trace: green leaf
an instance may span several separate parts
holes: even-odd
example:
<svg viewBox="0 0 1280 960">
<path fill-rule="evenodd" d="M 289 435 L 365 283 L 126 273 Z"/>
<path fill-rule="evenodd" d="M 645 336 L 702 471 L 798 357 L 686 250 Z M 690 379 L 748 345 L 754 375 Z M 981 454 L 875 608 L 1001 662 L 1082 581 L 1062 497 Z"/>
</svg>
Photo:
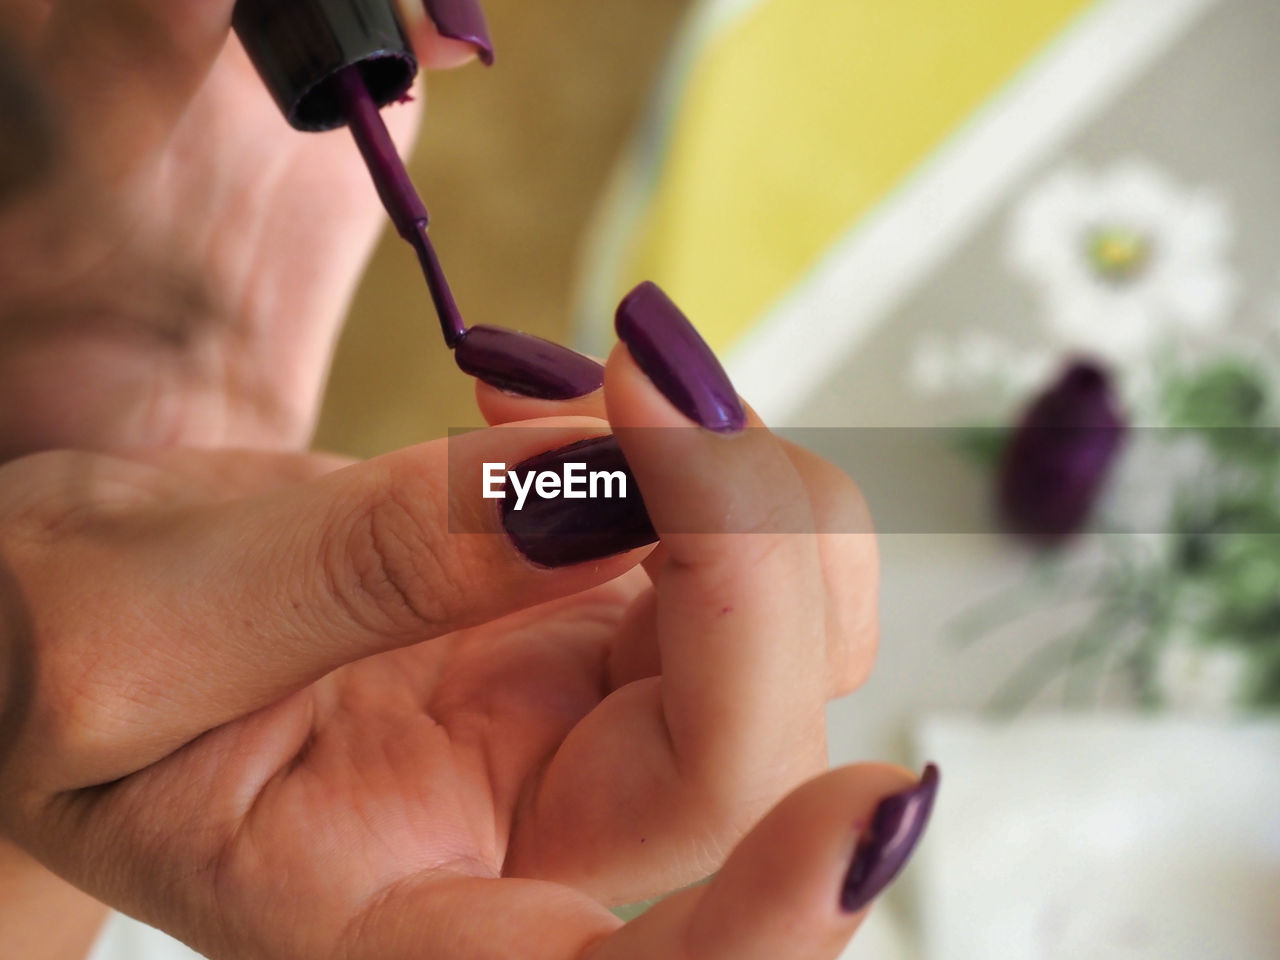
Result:
<svg viewBox="0 0 1280 960">
<path fill-rule="evenodd" d="M 1013 432 L 1012 428 L 989 426 L 969 426 L 956 429 L 954 444 L 957 451 L 968 460 L 979 466 L 993 470 L 998 466 Z"/>
</svg>

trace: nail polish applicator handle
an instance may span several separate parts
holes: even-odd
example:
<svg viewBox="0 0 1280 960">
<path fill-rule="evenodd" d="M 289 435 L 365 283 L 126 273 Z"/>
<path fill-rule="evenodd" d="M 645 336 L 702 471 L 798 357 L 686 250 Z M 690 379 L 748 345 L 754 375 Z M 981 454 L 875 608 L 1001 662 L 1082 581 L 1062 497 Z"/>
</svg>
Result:
<svg viewBox="0 0 1280 960">
<path fill-rule="evenodd" d="M 236 0 L 232 27 L 290 125 L 302 131 L 323 131 L 349 126 L 383 203 L 400 236 L 415 248 L 448 346 L 453 348 L 467 330 L 427 233 L 429 217 L 382 120 L 379 109 L 402 99 L 411 87 L 418 70 L 418 62 L 393 0 Z"/>
</svg>

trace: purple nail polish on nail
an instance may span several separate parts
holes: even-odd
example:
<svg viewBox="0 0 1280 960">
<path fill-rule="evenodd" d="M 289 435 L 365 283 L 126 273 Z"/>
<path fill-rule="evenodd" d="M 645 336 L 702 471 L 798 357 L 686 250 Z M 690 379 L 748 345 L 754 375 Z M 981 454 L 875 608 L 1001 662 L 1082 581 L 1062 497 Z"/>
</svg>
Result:
<svg viewBox="0 0 1280 960">
<path fill-rule="evenodd" d="M 841 891 L 840 906 L 846 913 L 854 913 L 864 908 L 888 887 L 909 860 L 927 826 L 937 793 L 940 776 L 937 766 L 929 763 L 916 786 L 884 799 L 878 805 L 864 834 L 860 839 Z"/>
<path fill-rule="evenodd" d="M 710 348 L 679 309 L 655 283 L 644 282 L 628 294 L 619 305 L 615 325 L 619 338 L 625 343 L 638 366 L 677 409 L 704 428 L 721 433 L 736 433 L 746 425 L 746 413 L 728 376 Z"/>
<path fill-rule="evenodd" d="M 486 65 L 493 65 L 495 58 L 494 49 L 484 11 L 477 0 L 423 0 L 428 15 L 442 36 L 470 43 L 476 47 L 481 61 Z"/>
<path fill-rule="evenodd" d="M 543 496 L 536 485 L 527 487 L 527 497 L 521 505 L 510 483 L 501 505 L 503 526 L 518 550 L 536 565 L 557 568 L 599 559 L 650 544 L 658 540 L 639 490 L 615 437 L 607 436 L 583 441 L 531 458 L 513 470 L 521 479 L 545 472 L 563 474 L 567 464 L 583 464 L 585 473 L 608 474 L 614 495 L 572 499 L 559 496 Z"/>
<path fill-rule="evenodd" d="M 559 401 L 581 397 L 600 389 L 604 380 L 604 368 L 589 358 L 553 342 L 516 331 L 480 325 L 467 330 L 455 349 L 455 361 L 464 372 L 500 389 L 532 398 Z"/>
</svg>

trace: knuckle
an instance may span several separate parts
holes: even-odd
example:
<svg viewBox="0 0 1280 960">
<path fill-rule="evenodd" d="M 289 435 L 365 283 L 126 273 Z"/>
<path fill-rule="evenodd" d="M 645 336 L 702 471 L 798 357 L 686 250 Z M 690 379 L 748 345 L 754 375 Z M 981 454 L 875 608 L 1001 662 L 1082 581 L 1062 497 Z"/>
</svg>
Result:
<svg viewBox="0 0 1280 960">
<path fill-rule="evenodd" d="M 860 688 L 868 680 L 876 659 L 879 642 L 879 622 L 878 603 L 880 567 L 879 547 L 867 502 L 859 487 L 842 471 L 828 464 L 824 496 L 815 496 L 820 529 L 833 532 L 821 537 L 821 551 L 828 596 L 828 645 L 832 697 L 844 696 Z"/>
<path fill-rule="evenodd" d="M 115 738 L 112 733 L 121 720 L 121 703 L 109 684 L 104 682 L 96 672 L 79 662 L 70 644 L 47 644 L 41 651 L 41 666 L 37 669 L 34 704 L 40 743 L 51 755 L 63 758 L 98 755 L 108 749 Z"/>
<path fill-rule="evenodd" d="M 16 697 L 12 688 L 6 692 L 5 736 L 18 796 L 29 808 L 61 792 L 113 779 L 124 772 L 122 751 L 132 736 L 147 730 L 134 684 L 122 682 L 117 673 L 87 656 L 89 646 L 77 637 L 42 631 L 28 639 L 26 655 L 10 661 L 25 662 L 20 672 L 27 688 L 24 694 Z"/>
<path fill-rule="evenodd" d="M 434 634 L 447 631 L 460 615 L 462 594 L 446 543 L 433 518 L 401 494 L 393 477 L 381 490 L 360 507 L 344 527 L 336 557 L 330 564 L 331 591 L 357 621 L 367 628 L 395 634 L 409 632 Z"/>
<path fill-rule="evenodd" d="M 96 695 L 91 703 L 80 702 L 83 674 L 75 669 L 75 659 L 66 655 L 67 644 L 55 642 L 63 627 L 49 618 L 48 611 L 38 609 L 39 583 L 47 577 L 48 548 L 26 528 L 26 521 L 9 514 L 0 524 L 0 770 L 5 787 L 3 793 L 5 810 L 22 809 L 44 793 L 53 771 L 63 767 L 66 756 L 95 747 L 104 725 L 93 705 L 101 701 Z"/>
<path fill-rule="evenodd" d="M 874 542 L 867 536 L 839 538 L 845 540 L 871 541 L 865 544 L 841 544 L 839 558 L 824 557 L 828 596 L 827 648 L 832 680 L 832 696 L 844 696 L 860 688 L 868 680 L 877 657 L 880 637 L 878 600 L 879 588 L 878 557 Z"/>
<path fill-rule="evenodd" d="M 821 461 L 820 474 L 813 496 L 820 532 L 836 532 L 874 535 L 875 529 L 871 508 L 861 487 L 844 471 L 827 461 Z"/>
<path fill-rule="evenodd" d="M 863 628 L 857 631 L 853 637 L 842 644 L 842 666 L 835 671 L 832 697 L 839 698 L 850 694 L 861 688 L 869 679 L 878 655 L 880 636 L 878 625 L 874 620 Z"/>
</svg>

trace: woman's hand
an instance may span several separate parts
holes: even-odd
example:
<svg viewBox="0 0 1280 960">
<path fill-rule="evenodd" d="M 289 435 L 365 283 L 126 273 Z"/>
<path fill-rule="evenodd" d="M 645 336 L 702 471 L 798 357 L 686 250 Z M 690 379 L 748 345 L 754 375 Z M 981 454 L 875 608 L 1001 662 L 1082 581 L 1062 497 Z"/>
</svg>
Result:
<svg viewBox="0 0 1280 960">
<path fill-rule="evenodd" d="M 213 957 L 468 957 L 835 956 L 864 906 L 909 855 L 933 789 L 889 768 L 849 768 L 804 787 L 751 833 L 714 884 L 684 893 L 625 929 L 597 903 L 634 901 L 707 876 L 780 797 L 824 768 L 823 705 L 865 677 L 875 646 L 875 551 L 856 489 L 836 470 L 782 443 L 754 422 L 733 435 L 693 428 L 620 346 L 606 381 L 607 408 L 658 529 L 673 529 L 660 546 L 550 570 L 521 556 L 477 482 L 482 462 L 513 463 L 602 430 L 598 420 L 561 419 L 503 426 L 343 468 L 306 455 L 163 452 L 132 460 L 49 453 L 0 470 L 6 677 L 0 726 L 0 820 L 7 835 L 92 894 L 178 935 Z M 495 421 L 538 404 L 481 390 Z M 717 371 L 684 367 L 686 387 L 713 380 Z"/>
<path fill-rule="evenodd" d="M 0 58 L 9 47 L 18 55 L 16 70 L 44 100 L 42 113 L 53 129 L 56 154 L 44 176 L 12 197 L 0 183 L 0 459 L 39 449 L 171 444 L 300 447 L 309 437 L 336 333 L 384 215 L 348 133 L 303 134 L 289 128 L 229 29 L 233 0 L 3 0 L 0 4 Z M 423 17 L 412 30 L 421 61 L 428 68 L 454 66 L 472 58 L 475 47 L 443 36 Z M 419 122 L 420 104 L 388 111 L 395 136 L 406 146 Z M 19 141 L 0 110 L 0 140 Z"/>
</svg>

